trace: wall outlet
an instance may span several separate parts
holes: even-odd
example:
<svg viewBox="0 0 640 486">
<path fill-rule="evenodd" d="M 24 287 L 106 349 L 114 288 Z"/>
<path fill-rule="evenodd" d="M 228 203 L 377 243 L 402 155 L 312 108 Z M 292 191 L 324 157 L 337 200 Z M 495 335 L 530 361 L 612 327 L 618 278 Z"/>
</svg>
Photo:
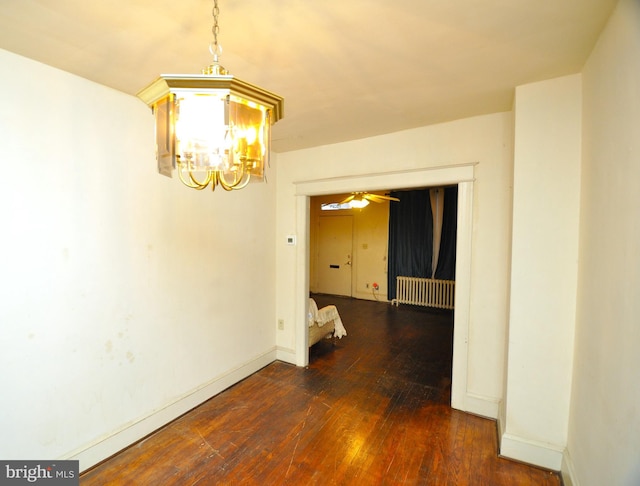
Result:
<svg viewBox="0 0 640 486">
<path fill-rule="evenodd" d="M 278 330 L 284 330 L 284 320 L 282 319 L 278 319 Z"/>
</svg>

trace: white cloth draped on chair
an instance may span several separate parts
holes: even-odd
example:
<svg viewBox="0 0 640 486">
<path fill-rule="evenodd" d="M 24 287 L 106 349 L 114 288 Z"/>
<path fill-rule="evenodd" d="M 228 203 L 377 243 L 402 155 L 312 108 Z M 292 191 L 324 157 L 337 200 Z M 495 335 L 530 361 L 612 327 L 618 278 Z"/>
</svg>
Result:
<svg viewBox="0 0 640 486">
<path fill-rule="evenodd" d="M 337 309 L 335 305 L 329 305 L 319 309 L 314 299 L 310 298 L 309 301 L 309 310 L 308 314 L 309 328 L 316 324 L 320 327 L 333 320 L 335 328 L 334 337 L 341 338 L 347 335 L 346 330 L 340 317 Z"/>
</svg>

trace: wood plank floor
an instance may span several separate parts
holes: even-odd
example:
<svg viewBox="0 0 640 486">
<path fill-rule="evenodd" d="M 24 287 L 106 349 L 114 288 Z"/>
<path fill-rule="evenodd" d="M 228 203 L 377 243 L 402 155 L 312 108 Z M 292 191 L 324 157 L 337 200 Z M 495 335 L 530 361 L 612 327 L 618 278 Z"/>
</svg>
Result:
<svg viewBox="0 0 640 486">
<path fill-rule="evenodd" d="M 136 444 L 81 476 L 81 485 L 288 485 L 394 485 L 398 484 L 443 485 L 561 485 L 558 474 L 499 458 L 497 454 L 496 422 L 451 409 L 449 405 L 452 345 L 452 313 L 406 306 L 396 308 L 384 303 L 317 295 L 318 307 L 331 303 L 337 306 L 349 335 L 333 344 L 331 340 L 319 342 L 310 352 L 310 366 L 305 369 L 279 362 L 273 363 Z"/>
</svg>

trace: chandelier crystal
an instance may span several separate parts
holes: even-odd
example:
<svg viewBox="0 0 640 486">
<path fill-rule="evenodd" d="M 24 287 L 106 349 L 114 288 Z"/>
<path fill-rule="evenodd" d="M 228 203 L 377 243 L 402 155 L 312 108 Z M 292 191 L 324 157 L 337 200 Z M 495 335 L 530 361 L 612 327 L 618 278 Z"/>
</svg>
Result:
<svg viewBox="0 0 640 486">
<path fill-rule="evenodd" d="M 202 74 L 163 74 L 136 95 L 152 108 L 155 118 L 156 155 L 159 173 L 172 178 L 173 171 L 177 169 L 180 180 L 189 187 L 200 190 L 211 185 L 213 191 L 218 184 L 226 190 L 241 189 L 251 181 L 262 181 L 265 177 L 265 168 L 269 163 L 271 132 L 271 125 L 283 117 L 284 99 L 279 96 L 231 75 L 218 63 L 222 50 L 218 42 L 218 4 L 215 0 L 213 11 L 214 24 L 212 30 L 214 39 L 209 49 L 213 56 L 213 63 L 202 70 Z"/>
</svg>

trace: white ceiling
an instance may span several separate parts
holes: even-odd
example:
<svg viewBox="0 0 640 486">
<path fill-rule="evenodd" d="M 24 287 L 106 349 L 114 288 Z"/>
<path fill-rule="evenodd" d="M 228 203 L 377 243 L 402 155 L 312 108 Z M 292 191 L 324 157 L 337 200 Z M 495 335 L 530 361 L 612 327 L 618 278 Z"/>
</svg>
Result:
<svg viewBox="0 0 640 486">
<path fill-rule="evenodd" d="M 273 126 L 274 150 L 285 151 L 361 138 L 475 115 L 510 110 L 515 86 L 580 71 L 617 0 L 394 0 L 220 0 L 219 41 L 225 49 L 220 62 L 234 75 L 285 97 L 285 118 Z M 134 95 L 161 73 L 197 73 L 212 61 L 208 49 L 211 38 L 213 0 L 0 0 L 0 47 Z"/>
</svg>

